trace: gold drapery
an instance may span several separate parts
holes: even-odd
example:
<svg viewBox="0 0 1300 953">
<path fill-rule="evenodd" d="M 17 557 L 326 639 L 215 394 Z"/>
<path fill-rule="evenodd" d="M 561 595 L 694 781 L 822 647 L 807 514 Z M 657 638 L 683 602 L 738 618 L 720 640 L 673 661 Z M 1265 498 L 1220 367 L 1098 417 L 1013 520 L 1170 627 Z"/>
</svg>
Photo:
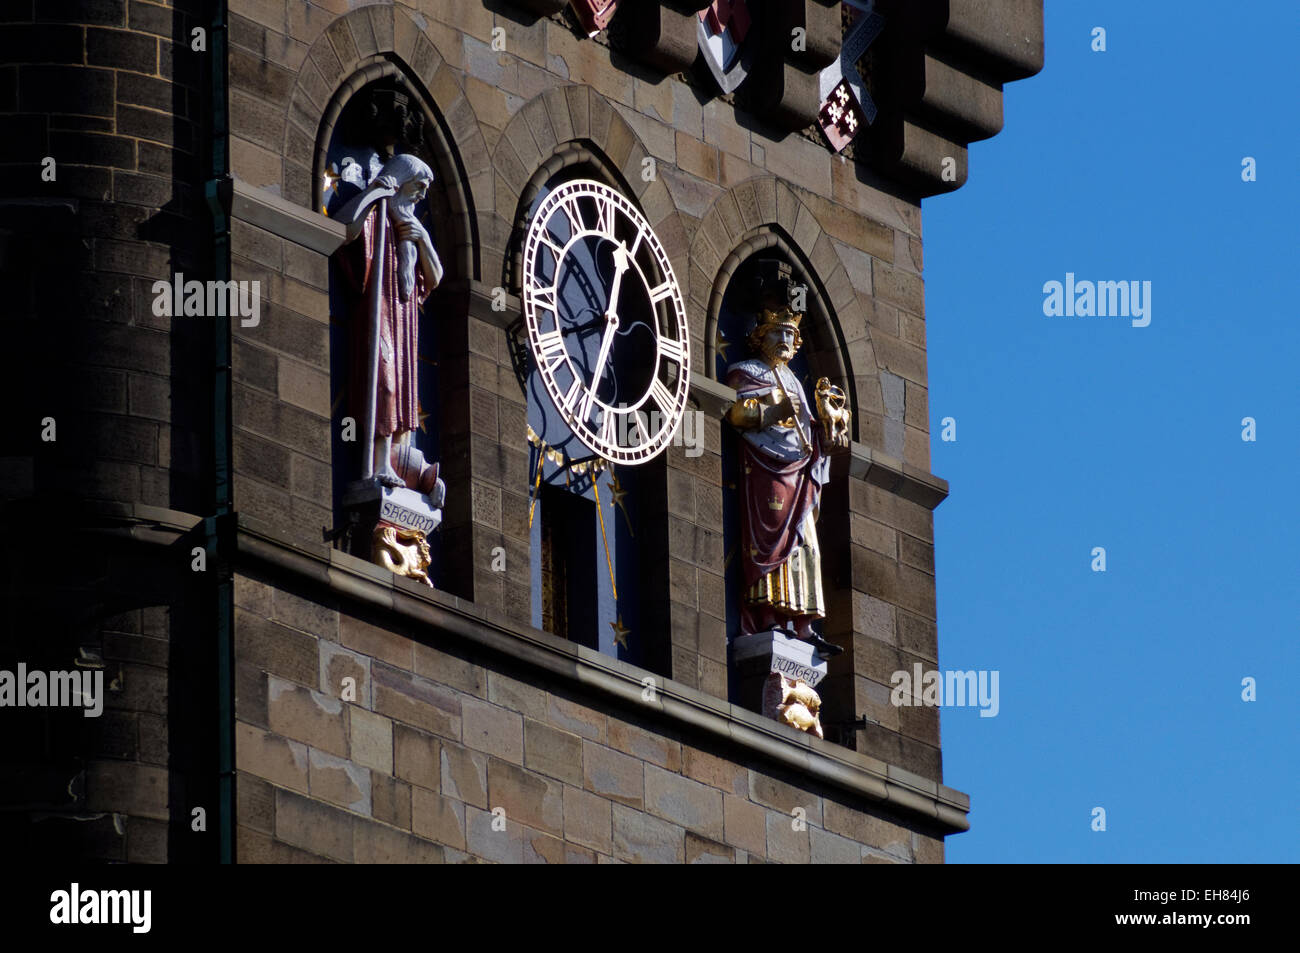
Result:
<svg viewBox="0 0 1300 953">
<path fill-rule="evenodd" d="M 823 591 L 819 548 L 813 513 L 806 513 L 802 522 L 801 529 L 804 544 L 795 547 L 786 561 L 759 579 L 746 593 L 746 601 L 751 605 L 769 605 L 789 614 L 814 616 L 818 618 L 826 618 L 826 603 Z"/>
</svg>

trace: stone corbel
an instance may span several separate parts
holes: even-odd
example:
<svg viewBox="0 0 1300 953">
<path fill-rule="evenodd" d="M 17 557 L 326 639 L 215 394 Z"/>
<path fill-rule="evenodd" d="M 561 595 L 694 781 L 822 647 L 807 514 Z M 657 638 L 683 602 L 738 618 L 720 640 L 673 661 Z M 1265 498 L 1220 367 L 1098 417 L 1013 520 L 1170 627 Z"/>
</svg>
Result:
<svg viewBox="0 0 1300 953">
<path fill-rule="evenodd" d="M 905 113 L 882 110 L 880 116 L 869 132 L 872 164 L 892 178 L 915 188 L 925 195 L 956 190 L 966 182 L 968 174 L 968 151 L 965 145 L 911 121 Z"/>
<path fill-rule="evenodd" d="M 820 108 L 819 76 L 817 72 L 805 72 L 792 63 L 781 59 L 759 56 L 762 67 L 751 73 L 744 87 L 747 108 L 767 122 L 783 130 L 794 131 L 816 122 Z"/>
<path fill-rule="evenodd" d="M 840 4 L 826 0 L 769 0 L 761 4 L 753 4 L 756 22 L 762 23 L 763 39 L 757 66 L 744 86 L 746 107 L 767 122 L 786 130 L 802 129 L 816 122 L 821 104 L 819 71 L 838 57 L 841 43 Z M 802 49 L 794 49 L 795 29 L 803 30 Z"/>
<path fill-rule="evenodd" d="M 780 24 L 779 31 L 786 41 L 789 60 L 805 70 L 820 71 L 839 57 L 842 37 L 840 3 L 836 0 L 799 0 L 791 2 L 777 4 L 776 16 Z M 803 50 L 793 50 L 792 39 L 796 28 L 804 31 Z"/>
<path fill-rule="evenodd" d="M 694 61 L 698 52 L 696 18 L 693 12 L 682 12 L 660 3 L 639 0 L 621 6 L 618 14 L 624 38 L 625 50 L 629 55 L 667 75 L 688 69 Z"/>
<path fill-rule="evenodd" d="M 967 178 L 967 143 L 995 135 L 1003 124 L 1002 95 L 1004 83 L 1034 75 L 1043 65 L 1043 0 L 1004 0 L 996 4 L 975 0 L 877 0 L 876 8 L 886 19 L 886 30 L 871 52 L 872 92 L 880 111 L 868 134 L 867 161 L 880 172 L 915 189 L 923 197 L 960 188 Z"/>
</svg>

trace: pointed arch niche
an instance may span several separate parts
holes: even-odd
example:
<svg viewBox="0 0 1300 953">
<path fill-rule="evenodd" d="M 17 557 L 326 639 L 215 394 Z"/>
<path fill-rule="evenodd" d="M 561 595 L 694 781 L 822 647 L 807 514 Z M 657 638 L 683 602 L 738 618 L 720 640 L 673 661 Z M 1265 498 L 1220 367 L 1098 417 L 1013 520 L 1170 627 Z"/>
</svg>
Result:
<svg viewBox="0 0 1300 953">
<path fill-rule="evenodd" d="M 637 466 L 619 465 L 595 473 L 579 469 L 596 459 L 556 418 L 522 341 L 518 339 L 516 373 L 526 396 L 529 427 L 551 452 L 562 454 L 568 466 L 559 466 L 535 443 L 530 448 L 529 473 L 534 481 L 530 544 L 531 621 L 534 626 L 659 674 L 672 674 L 669 601 L 666 455 Z M 520 191 L 503 265 L 503 282 L 513 293 L 522 291 L 522 242 L 535 212 L 552 190 L 573 179 L 593 179 L 614 188 L 646 212 L 631 184 L 601 150 L 589 142 L 572 140 L 558 144 L 529 177 Z"/>
<path fill-rule="evenodd" d="M 416 212 L 431 236 L 444 270 L 443 280 L 423 304 L 419 325 L 418 360 L 420 427 L 409 438 L 430 463 L 437 462 L 447 490 L 441 527 L 429 537 L 433 560 L 429 573 L 438 588 L 472 599 L 472 576 L 463 561 L 442 556 L 469 548 L 472 530 L 468 457 L 457 449 L 469 433 L 467 312 L 469 283 L 479 275 L 477 222 L 465 167 L 444 116 L 422 85 L 392 54 L 379 54 L 356 70 L 335 92 L 322 116 L 316 139 L 311 188 L 312 209 L 329 217 L 375 177 L 387 157 L 408 152 L 423 160 L 434 171 L 434 181 Z M 336 531 L 343 530 L 343 489 L 361 473 L 364 440 L 343 441 L 340 421 L 350 413 L 349 368 L 355 341 L 349 322 L 339 265 L 330 261 L 330 359 L 334 514 Z M 353 540 L 349 548 L 368 546 L 368 540 Z"/>
<path fill-rule="evenodd" d="M 804 316 L 800 326 L 802 347 L 790 365 L 810 400 L 817 380 L 824 376 L 848 394 L 856 425 L 858 404 L 854 372 L 834 310 L 827 297 L 822 279 L 780 226 L 764 225 L 747 232 L 723 261 L 714 281 L 705 318 L 704 373 L 713 380 L 725 381 L 728 367 L 749 357 L 748 338 L 755 325 L 753 290 L 759 261 L 777 259 L 790 267 L 792 282 L 807 288 Z M 851 586 L 849 542 L 850 513 L 846 480 L 847 467 L 842 459 L 832 463 L 832 476 L 822 492 L 817 529 L 822 555 L 822 582 L 828 602 L 828 616 L 817 627 L 826 639 L 849 648 L 852 635 L 851 598 L 844 598 Z M 734 558 L 741 540 L 739 493 L 740 437 L 732 426 L 722 425 L 723 536 L 726 559 L 725 583 L 727 643 L 739 635 L 742 590 L 741 560 Z M 828 677 L 821 689 L 824 721 L 852 720 L 852 710 L 851 683 Z M 733 665 L 730 696 L 738 698 Z M 832 674 L 844 662 L 831 659 Z M 852 659 L 848 652 L 836 659 Z"/>
</svg>

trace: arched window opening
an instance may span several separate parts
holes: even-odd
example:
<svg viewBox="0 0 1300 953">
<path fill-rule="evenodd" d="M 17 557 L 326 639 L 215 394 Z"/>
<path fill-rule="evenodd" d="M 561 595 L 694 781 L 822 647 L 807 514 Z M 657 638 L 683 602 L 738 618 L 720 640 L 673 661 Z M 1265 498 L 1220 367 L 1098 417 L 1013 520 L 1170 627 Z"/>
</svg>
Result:
<svg viewBox="0 0 1300 953">
<path fill-rule="evenodd" d="M 736 389 L 739 397 L 728 413 L 722 432 L 723 512 L 727 636 L 733 652 L 750 651 L 750 643 L 773 632 L 811 646 L 808 664 L 825 663 L 839 652 L 852 627 L 836 595 L 847 587 L 847 499 L 843 487 L 843 465 L 833 456 L 847 447 L 847 432 L 841 428 L 838 446 L 828 434 L 825 412 L 828 406 L 850 407 L 833 321 L 809 267 L 775 241 L 726 266 L 715 295 L 713 371 L 717 379 Z M 758 706 L 753 683 L 733 664 L 730 692 L 737 702 Z M 824 684 L 825 716 L 840 717 L 840 685 L 834 679 Z"/>
<path fill-rule="evenodd" d="M 336 545 L 407 575 L 468 596 L 457 561 L 443 559 L 449 529 L 469 518 L 463 483 L 442 470 L 444 446 L 456 415 L 439 362 L 443 354 L 456 352 L 457 325 L 447 317 L 464 312 L 464 205 L 456 163 L 431 107 L 392 67 L 339 101 L 321 131 L 318 192 L 319 211 L 349 226 L 349 241 L 332 256 L 330 267 L 331 442 Z M 375 193 L 385 175 L 397 182 L 397 194 Z M 460 490 L 453 501 L 445 498 L 449 482 Z M 382 202 L 388 213 L 381 228 L 376 210 Z"/>
<path fill-rule="evenodd" d="M 613 452 L 597 453 L 573 431 L 526 348 L 521 348 L 520 377 L 527 399 L 530 457 L 532 624 L 593 649 L 657 672 L 670 672 L 667 581 L 668 547 L 666 474 L 662 455 L 645 462 L 612 460 Z M 649 391 L 655 373 L 656 329 L 665 321 L 663 308 L 629 282 L 618 298 L 618 323 L 611 328 L 609 317 L 614 276 L 635 267 L 654 288 L 666 279 L 644 236 L 641 242 L 622 220 L 611 219 L 608 236 L 585 236 L 560 215 L 547 238 L 564 253 L 545 254 L 528 263 L 514 256 L 516 280 L 554 289 L 554 334 L 565 359 L 556 361 L 555 382 L 560 388 L 583 385 L 614 406 L 632 405 L 632 397 Z M 524 194 L 519 219 L 521 237 L 552 194 L 579 180 L 601 181 L 622 192 L 595 156 L 568 149 L 561 160 L 547 163 Z M 594 199 L 582 198 L 574 210 L 587 223 L 601 215 Z M 620 448 L 630 441 L 614 428 L 603 437 Z M 658 425 L 647 417 L 640 425 L 653 430 Z M 610 347 L 611 334 L 619 337 L 618 347 Z"/>
</svg>

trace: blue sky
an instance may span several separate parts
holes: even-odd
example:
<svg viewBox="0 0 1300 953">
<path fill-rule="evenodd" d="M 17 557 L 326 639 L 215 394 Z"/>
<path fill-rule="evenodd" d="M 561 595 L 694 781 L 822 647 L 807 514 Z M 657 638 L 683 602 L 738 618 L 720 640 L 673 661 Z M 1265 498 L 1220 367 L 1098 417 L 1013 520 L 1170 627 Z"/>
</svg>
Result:
<svg viewBox="0 0 1300 953">
<path fill-rule="evenodd" d="M 1292 3 L 1270 0 L 1231 9 L 1207 2 L 1048 2 L 1046 67 L 1038 76 L 1005 87 L 1005 130 L 971 147 L 969 181 L 960 191 L 923 202 L 933 471 L 951 483 L 951 495 L 935 512 L 940 668 L 1000 671 L 1000 713 L 981 719 L 976 709 L 945 709 L 941 718 L 945 782 L 972 795 L 971 831 L 947 839 L 949 862 L 1300 862 L 1300 598 L 1298 594 L 1300 312 L 1296 303 L 1297 122 L 1295 64 L 1300 51 L 1300 16 Z M 1151 324 L 1139 329 L 1123 317 L 1045 317 L 1043 284 L 1076 279 L 1151 281 Z M 956 442 L 939 440 L 944 417 L 956 418 Z M 1257 182 L 1241 181 L 1245 156 L 1257 159 Z M 1106 28 L 1107 52 L 1089 48 L 1096 25 Z M 1255 677 L 1259 700 L 1243 702 L 1241 682 Z M 1257 419 L 1257 441 L 1243 442 L 1241 420 Z M 1106 572 L 1090 569 L 1095 546 L 1106 549 Z M 1091 830 L 1093 807 L 1106 809 L 1106 831 Z"/>
</svg>

